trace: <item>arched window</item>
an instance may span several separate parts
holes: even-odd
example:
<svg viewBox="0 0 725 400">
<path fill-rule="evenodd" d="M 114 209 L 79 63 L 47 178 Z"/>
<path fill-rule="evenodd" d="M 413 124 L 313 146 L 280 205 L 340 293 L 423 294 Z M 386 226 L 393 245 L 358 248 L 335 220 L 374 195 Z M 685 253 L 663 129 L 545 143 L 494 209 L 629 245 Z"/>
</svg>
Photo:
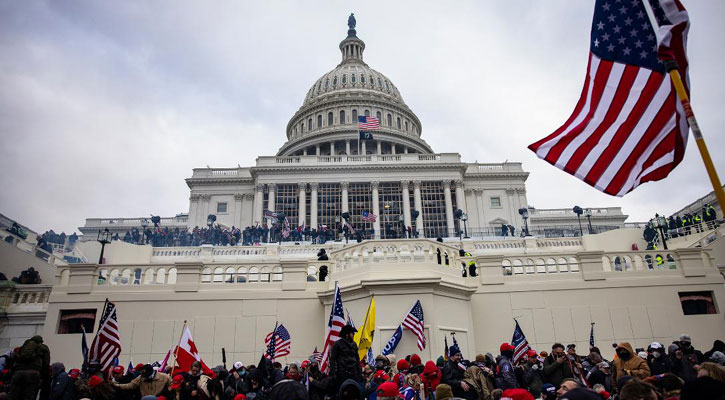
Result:
<svg viewBox="0 0 725 400">
<path fill-rule="evenodd" d="M 378 76 L 377 82 L 379 87 L 382 88 L 383 84 L 382 86 L 382 82 L 380 78 Z"/>
<path fill-rule="evenodd" d="M 387 114 L 387 126 L 392 127 L 392 116 L 391 114 Z"/>
<path fill-rule="evenodd" d="M 401 129 L 401 118 L 399 117 L 397 117 L 397 128 L 400 129 Z"/>
<path fill-rule="evenodd" d="M 326 78 L 325 83 L 325 87 L 326 89 L 329 85 L 329 78 Z"/>
<path fill-rule="evenodd" d="M 268 267 L 264 267 L 261 269 L 260 278 L 260 282 L 270 282 L 270 268 Z"/>
<path fill-rule="evenodd" d="M 322 127 L 322 115 L 318 115 L 317 120 L 317 127 L 318 129 Z M 407 127 L 407 121 L 406 123 L 406 129 Z"/>
<path fill-rule="evenodd" d="M 272 281 L 275 282 L 279 282 L 283 280 L 283 272 L 282 267 L 278 266 L 277 266 L 272 269 Z"/>
<path fill-rule="evenodd" d="M 382 119 L 381 113 L 382 112 L 378 111 L 376 113 L 376 118 L 377 118 L 379 122 L 383 120 Z"/>
<path fill-rule="evenodd" d="M 213 280 L 214 283 L 222 283 L 223 281 L 223 274 L 224 270 L 222 267 L 218 267 L 214 269 Z"/>
<path fill-rule="evenodd" d="M 370 86 L 373 87 L 374 87 L 375 83 L 374 85 L 374 80 L 372 75 L 369 75 Z"/>
<path fill-rule="evenodd" d="M 336 75 L 333 79 L 333 86 L 336 86 L 338 81 L 338 79 Z"/>
<path fill-rule="evenodd" d="M 202 276 L 201 281 L 203 283 L 210 283 L 211 281 L 211 269 L 209 268 L 204 268 L 202 272 Z"/>
<path fill-rule="evenodd" d="M 304 123 L 300 123 L 300 132 L 303 133 L 304 131 Z"/>
<path fill-rule="evenodd" d="M 177 273 L 177 269 L 175 268 L 171 268 L 169 271 L 167 279 L 167 284 L 174 284 L 176 283 Z"/>
<path fill-rule="evenodd" d="M 365 78 L 363 74 L 361 74 L 360 77 L 361 84 L 365 84 Z"/>
<path fill-rule="evenodd" d="M 233 267 L 228 267 L 225 272 L 224 277 L 224 282 L 227 283 L 234 283 L 234 278 L 235 268 Z"/>
<path fill-rule="evenodd" d="M 367 110 L 364 111 L 364 115 L 367 116 L 365 117 L 370 116 L 370 110 L 365 109 Z"/>
<path fill-rule="evenodd" d="M 357 75 L 353 74 L 351 76 L 351 83 L 354 83 L 352 84 L 356 83 L 356 76 Z"/>
<path fill-rule="evenodd" d="M 249 282 L 259 282 L 259 269 L 256 267 L 251 267 L 249 271 Z"/>
<path fill-rule="evenodd" d="M 389 85 L 387 80 L 386 79 L 385 84 L 386 90 L 388 91 L 390 90 Z"/>
<path fill-rule="evenodd" d="M 328 126 L 332 126 L 333 124 L 333 113 L 331 112 L 329 112 L 327 118 L 327 124 Z"/>
<path fill-rule="evenodd" d="M 156 283 L 158 284 L 162 284 L 166 283 L 166 272 L 164 268 L 162 268 L 158 270 L 156 279 Z"/>
<path fill-rule="evenodd" d="M 247 281 L 247 269 L 244 267 L 240 267 L 237 271 L 237 277 L 236 279 L 237 283 L 246 283 Z"/>
<path fill-rule="evenodd" d="M 353 123 L 357 123 L 358 118 L 358 114 L 357 109 L 353 109 L 352 112 L 352 121 Z"/>
<path fill-rule="evenodd" d="M 312 118 L 309 118 L 308 121 L 308 131 L 311 131 L 312 129 Z"/>
<path fill-rule="evenodd" d="M 339 123 L 341 124 L 345 124 L 346 122 L 345 115 L 345 111 L 343 110 L 341 110 L 340 113 Z"/>
<path fill-rule="evenodd" d="M 405 130 L 408 131 L 408 126 L 409 128 L 408 122 L 409 121 L 405 121 Z"/>
</svg>

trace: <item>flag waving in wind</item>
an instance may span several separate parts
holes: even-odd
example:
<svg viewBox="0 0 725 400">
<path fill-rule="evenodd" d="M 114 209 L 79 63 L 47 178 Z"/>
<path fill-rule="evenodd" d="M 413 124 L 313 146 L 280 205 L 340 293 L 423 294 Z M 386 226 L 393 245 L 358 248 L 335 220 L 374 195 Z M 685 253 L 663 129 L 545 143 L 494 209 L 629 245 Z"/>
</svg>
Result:
<svg viewBox="0 0 725 400">
<path fill-rule="evenodd" d="M 515 365 L 519 360 L 530 348 L 527 340 L 522 330 L 519 325 L 518 321 L 515 321 L 515 328 L 511 344 L 514 348 L 514 352 L 512 361 Z"/>
<path fill-rule="evenodd" d="M 644 0 L 630 1 L 596 0 L 590 41 L 590 51 L 587 73 L 580 99 L 568 120 L 551 134 L 528 147 L 542 159 L 610 195 L 623 196 L 644 182 L 662 180 L 678 165 L 684 156 L 689 128 L 685 112 L 658 56 L 658 52 L 671 55 L 678 63 L 684 76 L 687 77 L 686 41 L 688 29 L 687 13 L 678 0 Z M 642 1 L 650 1 L 660 27 L 656 33 L 649 21 Z"/>
<path fill-rule="evenodd" d="M 117 313 L 115 304 L 106 299 L 104 310 L 99 323 L 99 327 L 88 353 L 88 361 L 98 361 L 101 367 L 101 371 L 107 371 L 112 365 L 113 360 L 121 353 L 121 346 L 120 335 L 118 329 Z"/>
<path fill-rule="evenodd" d="M 269 333 L 264 340 L 268 348 L 266 355 L 269 358 L 273 360 L 278 357 L 286 356 L 290 354 L 291 337 L 288 331 L 283 324 L 278 325 L 274 331 Z"/>
<path fill-rule="evenodd" d="M 199 361 L 201 364 L 203 373 L 210 376 L 215 377 L 216 375 L 203 361 L 193 340 L 188 326 L 185 325 L 179 343 L 174 352 L 178 369 L 174 372 L 172 372 L 172 376 L 177 372 L 189 372 L 191 365 L 194 361 Z"/>
<path fill-rule="evenodd" d="M 415 304 L 406 316 L 401 325 L 411 331 L 417 338 L 417 345 L 420 351 L 425 350 L 426 341 L 424 329 L 424 319 L 423 310 L 420 302 L 418 299 Z"/>
<path fill-rule="evenodd" d="M 375 302 L 374 295 L 371 299 L 364 321 L 364 323 L 355 335 L 354 340 L 358 346 L 359 357 L 361 360 L 365 359 L 366 355 L 371 348 L 375 331 Z"/>
<path fill-rule="evenodd" d="M 340 337 L 340 332 L 342 328 L 346 324 L 343 305 L 340 290 L 336 282 L 333 302 L 331 309 L 330 315 L 326 329 L 326 335 L 322 355 L 322 359 L 320 367 L 321 371 L 326 372 L 329 365 L 329 358 L 331 349 L 334 344 Z"/>
</svg>

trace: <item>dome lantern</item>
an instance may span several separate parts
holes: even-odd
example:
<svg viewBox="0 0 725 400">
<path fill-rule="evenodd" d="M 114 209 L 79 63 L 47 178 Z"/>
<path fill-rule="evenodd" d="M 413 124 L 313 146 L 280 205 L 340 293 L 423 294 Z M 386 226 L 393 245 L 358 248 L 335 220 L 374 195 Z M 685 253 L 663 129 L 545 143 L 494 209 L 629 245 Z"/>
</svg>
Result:
<svg viewBox="0 0 725 400">
<path fill-rule="evenodd" d="M 352 12 L 348 20 L 348 35 L 339 45 L 342 55 L 342 63 L 349 62 L 360 62 L 364 64 L 363 59 L 363 52 L 365 48 L 365 43 L 356 36 L 356 29 L 355 31 L 356 21 L 354 15 Z"/>
</svg>

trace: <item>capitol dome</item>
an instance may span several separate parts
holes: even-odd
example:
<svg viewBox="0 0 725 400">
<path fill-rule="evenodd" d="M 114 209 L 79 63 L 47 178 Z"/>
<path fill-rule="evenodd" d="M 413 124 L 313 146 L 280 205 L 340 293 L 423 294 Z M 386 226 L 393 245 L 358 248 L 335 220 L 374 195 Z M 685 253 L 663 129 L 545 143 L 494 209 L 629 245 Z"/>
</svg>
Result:
<svg viewBox="0 0 725 400">
<path fill-rule="evenodd" d="M 405 103 L 397 87 L 386 76 L 367 65 L 362 59 L 366 44 L 356 36 L 354 17 L 350 18 L 348 36 L 339 45 L 342 56 L 341 63 L 315 81 L 307 93 L 301 107 L 290 120 L 287 126 L 287 141 L 278 152 L 277 156 L 294 155 L 358 155 L 358 138 L 357 119 L 358 115 L 377 117 L 380 123 L 380 129 L 372 131 L 374 140 L 360 142 L 360 154 L 433 153 L 430 147 L 421 137 L 421 122 Z"/>
</svg>

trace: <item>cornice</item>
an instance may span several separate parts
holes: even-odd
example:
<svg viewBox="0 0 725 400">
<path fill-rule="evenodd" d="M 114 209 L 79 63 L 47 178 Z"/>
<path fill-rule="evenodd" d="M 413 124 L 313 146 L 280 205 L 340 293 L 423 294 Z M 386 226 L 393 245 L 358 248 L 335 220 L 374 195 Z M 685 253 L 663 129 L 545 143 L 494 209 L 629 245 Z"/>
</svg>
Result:
<svg viewBox="0 0 725 400">
<path fill-rule="evenodd" d="M 253 177 L 245 178 L 227 178 L 211 177 L 209 178 L 186 178 L 185 181 L 190 189 L 194 186 L 212 185 L 223 184 L 253 184 Z"/>
<path fill-rule="evenodd" d="M 377 165 L 360 165 L 318 166 L 302 166 L 292 167 L 288 166 L 272 167 L 251 167 L 252 175 L 256 177 L 261 173 L 283 173 L 294 174 L 302 172 L 311 172 L 322 173 L 346 171 L 362 172 L 386 170 L 391 171 L 395 171 L 422 170 L 420 169 L 429 170 L 453 171 L 462 172 L 465 168 L 465 164 L 407 164 L 387 165 L 383 164 Z"/>
</svg>

